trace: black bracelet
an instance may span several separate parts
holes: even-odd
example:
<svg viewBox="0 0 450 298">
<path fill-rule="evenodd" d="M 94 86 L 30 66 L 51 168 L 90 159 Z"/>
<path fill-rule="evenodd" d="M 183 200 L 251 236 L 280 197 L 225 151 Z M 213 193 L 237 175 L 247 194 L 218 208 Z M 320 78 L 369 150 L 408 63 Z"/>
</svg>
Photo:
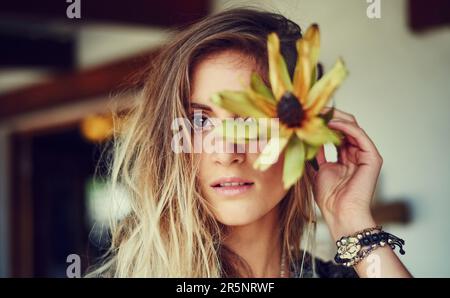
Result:
<svg viewBox="0 0 450 298">
<path fill-rule="evenodd" d="M 404 255 L 403 245 L 405 244 L 405 241 L 387 232 L 381 230 L 381 226 L 375 228 L 371 228 L 347 237 L 342 237 L 336 244 L 338 248 L 338 252 L 335 256 L 334 261 L 338 264 L 348 266 L 354 266 L 374 250 L 382 246 L 388 245 L 393 249 L 398 245 L 400 254 Z M 373 233 L 376 230 L 380 230 L 381 231 Z"/>
</svg>

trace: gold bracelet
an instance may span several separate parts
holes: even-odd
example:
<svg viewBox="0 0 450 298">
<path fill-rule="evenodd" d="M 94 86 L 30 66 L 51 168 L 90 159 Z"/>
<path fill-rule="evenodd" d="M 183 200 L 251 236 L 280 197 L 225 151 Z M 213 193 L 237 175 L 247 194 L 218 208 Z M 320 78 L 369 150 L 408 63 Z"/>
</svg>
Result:
<svg viewBox="0 0 450 298">
<path fill-rule="evenodd" d="M 371 227 L 355 233 L 349 236 L 345 236 L 340 239 L 336 243 L 338 249 L 337 253 L 335 257 L 335 262 L 348 267 L 353 266 L 357 264 L 366 257 L 377 248 L 386 244 L 382 240 L 378 243 L 369 243 L 368 248 L 363 250 L 363 243 L 359 242 L 367 236 L 371 236 L 375 232 L 377 233 L 382 232 L 382 226 L 377 226 L 375 227 Z"/>
<path fill-rule="evenodd" d="M 378 227 L 369 228 L 349 236 L 343 237 L 335 243 L 339 249 L 334 259 L 336 263 L 346 266 L 354 266 L 376 249 L 387 245 L 394 249 L 396 245 L 399 247 L 400 254 L 405 254 L 403 247 L 406 241 L 382 230 L 382 226 L 376 226 Z"/>
</svg>

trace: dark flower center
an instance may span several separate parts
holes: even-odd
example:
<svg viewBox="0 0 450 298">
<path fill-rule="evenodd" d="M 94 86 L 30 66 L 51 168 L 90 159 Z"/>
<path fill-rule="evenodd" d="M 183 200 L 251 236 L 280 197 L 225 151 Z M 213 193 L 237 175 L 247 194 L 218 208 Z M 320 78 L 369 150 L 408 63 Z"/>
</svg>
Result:
<svg viewBox="0 0 450 298">
<path fill-rule="evenodd" d="M 298 99 L 290 92 L 288 91 L 283 94 L 277 106 L 277 115 L 281 122 L 283 122 L 286 126 L 291 127 L 299 127 L 301 124 L 304 115 L 304 111 L 302 106 Z"/>
</svg>

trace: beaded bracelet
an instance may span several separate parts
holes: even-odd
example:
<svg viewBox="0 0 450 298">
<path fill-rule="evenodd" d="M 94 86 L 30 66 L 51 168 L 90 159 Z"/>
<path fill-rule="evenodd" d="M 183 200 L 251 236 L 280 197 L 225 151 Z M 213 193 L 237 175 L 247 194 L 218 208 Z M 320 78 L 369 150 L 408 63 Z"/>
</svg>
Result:
<svg viewBox="0 0 450 298">
<path fill-rule="evenodd" d="M 382 231 L 382 226 L 376 226 L 378 227 L 369 228 L 349 236 L 345 236 L 336 242 L 338 250 L 334 259 L 337 264 L 343 265 L 349 267 L 357 264 L 377 248 L 388 245 L 393 249 L 395 249 L 395 245 L 399 246 L 399 250 L 402 255 L 406 253 L 403 249 L 405 241 L 389 233 Z"/>
</svg>

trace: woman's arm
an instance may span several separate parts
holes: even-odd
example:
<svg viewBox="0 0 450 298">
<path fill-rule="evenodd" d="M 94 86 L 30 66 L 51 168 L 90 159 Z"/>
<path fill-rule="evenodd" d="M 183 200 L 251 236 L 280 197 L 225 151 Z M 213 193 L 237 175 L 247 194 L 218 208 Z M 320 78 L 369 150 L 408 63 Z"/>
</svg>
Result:
<svg viewBox="0 0 450 298">
<path fill-rule="evenodd" d="M 393 249 L 388 246 L 378 248 L 357 264 L 353 266 L 359 277 L 401 277 L 405 278 L 412 277 L 411 275 L 393 250 Z M 371 227 L 375 227 L 377 225 L 370 215 L 358 221 L 350 220 L 340 223 L 336 222 L 330 227 L 330 231 L 334 240 L 337 241 L 343 236 L 347 236 Z"/>
<path fill-rule="evenodd" d="M 323 148 L 318 152 L 317 159 L 319 169 L 315 175 L 315 198 L 335 242 L 344 236 L 348 236 L 368 228 L 375 227 L 376 224 L 371 214 L 370 207 L 382 164 L 382 159 L 374 144 L 357 122 L 354 116 L 335 109 L 333 120 L 328 123 L 329 127 L 344 134 L 343 144 L 337 148 L 338 154 L 338 162 L 332 163 L 326 161 Z M 377 249 L 371 253 L 354 267 L 360 277 L 412 277 L 394 252 L 388 245 Z"/>
</svg>

